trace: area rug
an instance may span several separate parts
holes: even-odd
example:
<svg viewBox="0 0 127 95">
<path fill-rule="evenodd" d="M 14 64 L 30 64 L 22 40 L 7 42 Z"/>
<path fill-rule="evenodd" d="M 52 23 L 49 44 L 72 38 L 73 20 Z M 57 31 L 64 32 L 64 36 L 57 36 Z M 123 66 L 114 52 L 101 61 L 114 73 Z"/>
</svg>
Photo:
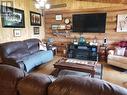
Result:
<svg viewBox="0 0 127 95">
<path fill-rule="evenodd" d="M 62 70 L 58 72 L 56 69 L 52 74 L 54 76 L 58 77 L 69 76 L 67 75 L 71 76 L 69 75 L 74 76 L 88 77 L 91 77 L 89 73 L 82 72 L 70 70 Z M 96 71 L 95 69 L 96 72 L 94 76 L 94 78 L 102 79 L 103 71 L 103 65 L 101 64 L 97 64 L 96 69 L 95 67 Z"/>
</svg>

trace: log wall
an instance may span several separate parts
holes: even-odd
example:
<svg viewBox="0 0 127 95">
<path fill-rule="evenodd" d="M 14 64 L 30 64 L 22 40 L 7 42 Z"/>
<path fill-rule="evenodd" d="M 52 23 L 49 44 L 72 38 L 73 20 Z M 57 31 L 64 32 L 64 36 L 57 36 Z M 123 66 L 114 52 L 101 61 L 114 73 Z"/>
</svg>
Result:
<svg viewBox="0 0 127 95">
<path fill-rule="evenodd" d="M 110 44 L 117 41 L 127 40 L 127 32 L 116 32 L 117 24 L 117 16 L 120 14 L 127 14 L 127 7 L 121 8 L 115 7 L 111 7 L 113 8 L 96 8 L 92 9 L 70 10 L 56 10 L 46 11 L 45 14 L 45 24 L 46 38 L 50 38 L 50 37 L 54 38 L 57 43 L 58 41 L 63 43 L 64 42 L 71 42 L 75 36 L 78 38 L 80 37 L 80 33 L 75 33 L 70 31 L 72 30 L 57 30 L 57 32 L 65 31 L 69 32 L 67 36 L 63 35 L 55 35 L 52 33 L 53 31 L 51 28 L 52 24 L 65 24 L 64 21 L 65 18 L 69 18 L 72 22 L 72 15 L 74 14 L 78 14 L 95 13 L 103 13 L 103 12 L 107 13 L 106 24 L 106 28 L 105 33 L 83 33 L 84 38 L 89 42 L 89 41 L 93 41 L 93 40 L 96 35 L 97 39 L 97 40 L 99 44 L 103 44 L 103 40 L 106 35 L 108 43 L 109 44 Z M 62 15 L 62 19 L 61 21 L 57 21 L 55 18 L 55 17 L 57 14 L 61 14 Z M 72 23 L 69 24 L 72 25 Z"/>
</svg>

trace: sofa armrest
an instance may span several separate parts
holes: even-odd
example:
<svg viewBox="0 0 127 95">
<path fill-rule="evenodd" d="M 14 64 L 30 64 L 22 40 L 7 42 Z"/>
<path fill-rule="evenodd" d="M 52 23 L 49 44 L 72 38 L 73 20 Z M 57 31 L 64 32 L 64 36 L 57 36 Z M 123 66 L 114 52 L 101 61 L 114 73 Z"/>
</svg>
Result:
<svg viewBox="0 0 127 95">
<path fill-rule="evenodd" d="M 108 64 L 118 67 L 125 69 L 127 69 L 127 57 L 123 56 L 113 55 L 109 54 L 107 58 L 107 64 Z"/>
<path fill-rule="evenodd" d="M 52 83 L 52 79 L 51 81 L 50 76 L 44 74 L 38 73 L 34 74 L 32 73 L 30 74 L 21 80 L 18 85 L 18 88 L 20 95 L 47 95 L 48 94 L 47 92 L 48 86 Z"/>
<path fill-rule="evenodd" d="M 111 55 L 109 54 L 114 55 L 115 54 L 115 50 L 108 50 L 108 55 Z"/>
<path fill-rule="evenodd" d="M 25 70 L 23 70 L 19 69 L 13 66 L 3 64 L 1 65 L 0 66 L 0 83 L 1 81 L 0 86 L 0 95 L 18 95 L 17 92 L 18 92 L 16 88 L 17 88 L 17 85 L 19 81 L 20 80 L 26 76 L 27 76 L 27 73 L 23 71 Z"/>
<path fill-rule="evenodd" d="M 4 58 L 3 61 L 4 64 L 13 65 L 11 66 L 19 67 L 18 63 L 17 65 L 16 63 L 16 59 L 12 58 Z"/>
<path fill-rule="evenodd" d="M 4 64 L 10 65 L 16 67 L 17 67 L 26 71 L 26 68 L 23 62 L 24 61 L 19 61 L 18 59 L 12 58 L 4 58 L 4 62 L 3 60 Z"/>
</svg>

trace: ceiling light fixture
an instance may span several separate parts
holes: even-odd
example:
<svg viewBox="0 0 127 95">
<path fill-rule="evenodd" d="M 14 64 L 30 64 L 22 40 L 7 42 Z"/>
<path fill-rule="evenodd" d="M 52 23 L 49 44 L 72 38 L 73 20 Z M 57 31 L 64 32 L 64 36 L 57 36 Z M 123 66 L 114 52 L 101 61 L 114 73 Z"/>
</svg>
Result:
<svg viewBox="0 0 127 95">
<path fill-rule="evenodd" d="M 47 3 L 47 0 L 35 0 L 35 7 L 38 9 L 50 9 L 50 4 Z"/>
</svg>

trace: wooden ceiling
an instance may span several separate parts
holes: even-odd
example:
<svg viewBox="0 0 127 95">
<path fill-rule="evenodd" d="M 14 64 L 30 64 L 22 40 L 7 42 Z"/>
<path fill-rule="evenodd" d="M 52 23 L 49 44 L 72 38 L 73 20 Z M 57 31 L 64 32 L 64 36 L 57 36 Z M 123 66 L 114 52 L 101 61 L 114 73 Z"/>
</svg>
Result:
<svg viewBox="0 0 127 95">
<path fill-rule="evenodd" d="M 82 1 L 95 2 L 108 3 L 116 3 L 127 4 L 127 0 L 75 0 L 78 1 Z"/>
<path fill-rule="evenodd" d="M 123 7 L 122 8 L 126 7 L 127 1 L 127 0 L 48 0 L 48 3 L 51 4 L 51 9 L 49 10 L 62 10 L 60 9 L 65 10 L 69 10 L 82 9 L 97 8 L 106 8 L 110 7 L 115 8 L 113 7 L 117 8 L 115 7 L 119 8 Z"/>
</svg>

